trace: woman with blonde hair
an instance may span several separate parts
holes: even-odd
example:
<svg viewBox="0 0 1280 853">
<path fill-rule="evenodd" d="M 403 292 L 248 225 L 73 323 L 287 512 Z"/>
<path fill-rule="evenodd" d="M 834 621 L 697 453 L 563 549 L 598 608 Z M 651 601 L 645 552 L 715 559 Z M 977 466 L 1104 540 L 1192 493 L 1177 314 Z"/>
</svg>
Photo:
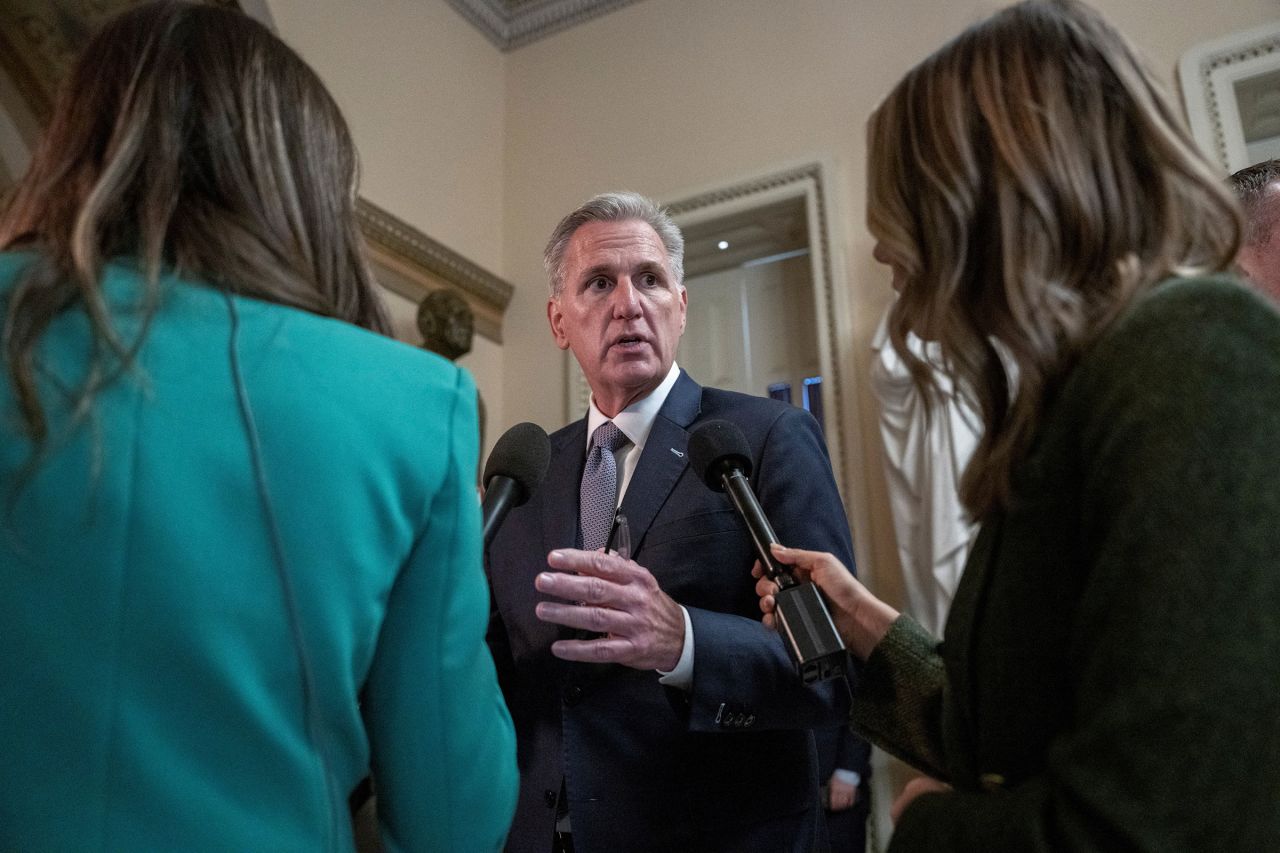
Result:
<svg viewBox="0 0 1280 853">
<path fill-rule="evenodd" d="M 889 323 L 892 344 L 923 384 L 930 376 L 905 344 L 910 331 L 937 342 L 947 367 L 983 417 L 983 434 L 960 483 L 961 499 L 980 527 L 941 642 L 860 586 L 830 555 L 779 548 L 778 557 L 825 590 L 849 649 L 864 662 L 851 718 L 855 729 L 935 778 L 910 784 L 895 805 L 894 851 L 1098 850 L 1249 851 L 1280 849 L 1280 454 L 1280 316 L 1228 275 L 1241 230 L 1239 213 L 1219 178 L 1197 152 L 1173 106 L 1125 40 L 1093 11 L 1075 0 L 1032 0 L 993 14 L 926 59 L 899 83 L 869 121 L 868 223 L 899 292 Z M 774 585 L 761 579 L 762 610 L 772 613 Z"/>
<path fill-rule="evenodd" d="M 316 75 L 274 35 L 248 17 L 214 6 L 166 2 L 143 5 L 106 25 L 78 60 L 57 103 L 48 132 L 0 220 L 0 289 L 4 379 L 0 381 L 0 735 L 0 848 L 7 850 L 351 850 L 348 794 L 373 767 L 386 850 L 495 850 L 501 847 L 514 807 L 516 776 L 512 728 L 484 640 L 488 604 L 474 486 L 477 445 L 474 385 L 466 373 L 438 358 L 380 336 L 387 324 L 366 268 L 354 216 L 356 157 L 344 120 Z"/>
</svg>

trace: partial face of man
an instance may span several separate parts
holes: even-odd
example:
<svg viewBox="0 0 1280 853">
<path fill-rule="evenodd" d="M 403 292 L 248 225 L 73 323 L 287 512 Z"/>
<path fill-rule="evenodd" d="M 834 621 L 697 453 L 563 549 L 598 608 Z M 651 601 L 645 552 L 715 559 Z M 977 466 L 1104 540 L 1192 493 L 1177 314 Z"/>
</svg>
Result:
<svg viewBox="0 0 1280 853">
<path fill-rule="evenodd" d="M 619 222 L 589 222 L 576 230 L 568 243 L 563 262 L 564 275 L 560 291 L 548 301 L 548 316 L 555 341 L 561 349 L 570 349 L 582 367 L 597 406 L 608 418 L 652 392 L 663 381 L 674 360 L 678 342 L 685 328 L 687 296 L 684 286 L 674 281 L 665 247 L 652 227 L 638 219 Z"/>
<path fill-rule="evenodd" d="M 1276 302 L 1280 302 L 1280 181 L 1267 186 L 1254 217 L 1262 232 L 1252 234 L 1250 242 L 1243 246 L 1236 261 L 1241 270 L 1256 287 Z"/>
</svg>

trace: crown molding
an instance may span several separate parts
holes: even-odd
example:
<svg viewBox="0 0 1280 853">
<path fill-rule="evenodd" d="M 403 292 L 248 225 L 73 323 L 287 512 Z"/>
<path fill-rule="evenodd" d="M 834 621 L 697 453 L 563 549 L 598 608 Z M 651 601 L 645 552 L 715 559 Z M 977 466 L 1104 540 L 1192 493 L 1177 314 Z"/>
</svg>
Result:
<svg viewBox="0 0 1280 853">
<path fill-rule="evenodd" d="M 442 286 L 452 286 L 458 290 L 471 307 L 475 316 L 476 331 L 498 343 L 502 343 L 502 320 L 514 291 L 512 285 L 409 224 L 364 198 L 357 201 L 356 214 L 373 263 L 375 275 L 382 285 L 417 303 L 432 290 Z"/>
<path fill-rule="evenodd" d="M 491 41 L 500 51 L 507 52 L 630 4 L 637 0 L 446 0 L 449 4 Z"/>
</svg>

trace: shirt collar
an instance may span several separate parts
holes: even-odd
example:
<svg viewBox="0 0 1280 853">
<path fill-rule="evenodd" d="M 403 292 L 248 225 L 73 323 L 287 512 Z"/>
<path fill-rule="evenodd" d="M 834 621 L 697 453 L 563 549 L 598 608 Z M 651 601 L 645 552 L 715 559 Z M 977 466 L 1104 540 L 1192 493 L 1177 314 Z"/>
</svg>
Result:
<svg viewBox="0 0 1280 853">
<path fill-rule="evenodd" d="M 587 416 L 587 447 L 589 451 L 595 430 L 606 421 L 611 420 L 627 437 L 637 450 L 643 448 L 655 420 L 664 403 L 679 377 L 680 370 L 678 365 L 674 361 L 666 377 L 650 394 L 630 405 L 610 420 L 597 408 L 592 395 Z"/>
</svg>

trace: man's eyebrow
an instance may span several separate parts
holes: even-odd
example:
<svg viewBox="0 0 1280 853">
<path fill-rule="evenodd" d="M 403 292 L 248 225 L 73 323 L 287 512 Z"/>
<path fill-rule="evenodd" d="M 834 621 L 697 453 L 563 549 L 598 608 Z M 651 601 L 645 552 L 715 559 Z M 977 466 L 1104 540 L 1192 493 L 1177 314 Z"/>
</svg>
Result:
<svg viewBox="0 0 1280 853">
<path fill-rule="evenodd" d="M 614 264 L 602 263 L 585 269 L 579 277 L 579 281 L 588 281 L 598 276 L 612 278 L 616 277 L 617 268 Z M 667 270 L 660 260 L 642 260 L 631 268 L 631 272 L 655 272 L 666 276 Z"/>
<path fill-rule="evenodd" d="M 578 280 L 584 282 L 591 280 L 598 276 L 603 276 L 609 278 L 613 277 L 612 273 L 613 267 L 608 264 L 598 264 L 583 271 L 580 275 Z"/>
</svg>

